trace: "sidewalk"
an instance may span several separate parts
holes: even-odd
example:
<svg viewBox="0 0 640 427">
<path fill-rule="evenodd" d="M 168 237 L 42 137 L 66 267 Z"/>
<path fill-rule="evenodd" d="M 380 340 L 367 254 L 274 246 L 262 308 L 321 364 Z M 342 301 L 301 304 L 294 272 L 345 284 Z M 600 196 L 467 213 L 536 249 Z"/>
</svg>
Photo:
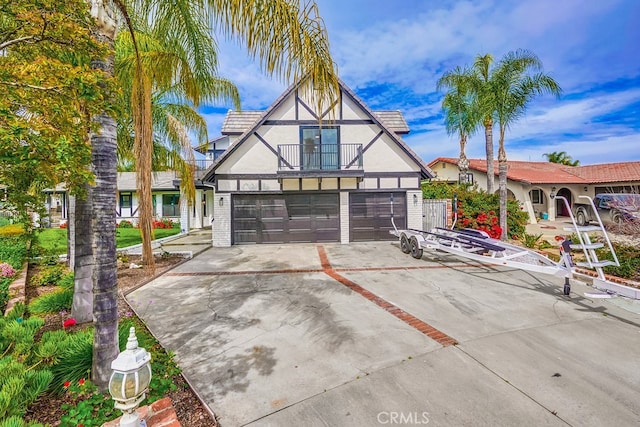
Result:
<svg viewBox="0 0 640 427">
<path fill-rule="evenodd" d="M 187 254 L 191 258 L 211 247 L 212 241 L 212 232 L 209 227 L 204 229 L 196 229 L 192 230 L 187 234 L 182 234 L 159 240 L 153 241 L 152 245 L 154 252 L 161 253 L 166 252 L 174 254 Z M 118 251 L 125 252 L 129 254 L 141 254 L 141 245 L 137 245 L 126 248 L 123 248 Z"/>
</svg>

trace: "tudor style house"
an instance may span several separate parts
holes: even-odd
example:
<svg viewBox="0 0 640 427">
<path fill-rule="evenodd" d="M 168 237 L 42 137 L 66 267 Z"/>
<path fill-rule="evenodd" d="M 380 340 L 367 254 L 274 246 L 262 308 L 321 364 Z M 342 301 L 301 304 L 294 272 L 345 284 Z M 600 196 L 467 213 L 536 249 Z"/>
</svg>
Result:
<svg viewBox="0 0 640 427">
<path fill-rule="evenodd" d="M 347 242 L 391 239 L 391 214 L 398 227 L 420 228 L 422 224 L 422 205 L 421 180 L 433 177 L 432 172 L 400 137 L 410 131 L 401 113 L 397 111 L 372 111 L 341 81 L 340 95 L 319 118 L 296 85 L 290 86 L 265 112 L 247 111 L 228 113 L 222 128 L 222 134 L 229 139 L 229 148 L 218 157 L 202 178 L 202 182 L 215 188 L 213 235 L 213 246 L 256 243 L 321 242 Z"/>
</svg>

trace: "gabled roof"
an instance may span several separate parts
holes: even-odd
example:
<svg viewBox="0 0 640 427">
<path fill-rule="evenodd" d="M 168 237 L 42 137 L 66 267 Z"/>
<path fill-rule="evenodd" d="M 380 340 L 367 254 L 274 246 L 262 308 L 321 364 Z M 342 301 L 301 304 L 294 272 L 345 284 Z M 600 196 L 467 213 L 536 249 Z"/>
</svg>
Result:
<svg viewBox="0 0 640 427">
<path fill-rule="evenodd" d="M 217 159 L 204 176 L 203 181 L 210 180 L 212 174 L 226 159 L 229 156 L 263 124 L 274 110 L 278 108 L 287 97 L 299 87 L 300 82 L 292 85 L 284 91 L 265 112 L 249 111 L 238 112 L 228 111 L 223 128 L 223 133 L 233 131 L 237 132 L 241 123 L 247 124 L 248 122 L 250 127 L 245 127 L 244 131 L 236 141 Z M 339 80 L 339 85 L 343 93 L 348 95 L 355 103 L 369 115 L 373 122 L 379 126 L 408 156 L 420 166 L 421 170 L 421 174 L 423 178 L 429 178 L 435 175 L 422 159 L 405 143 L 397 133 L 397 129 L 403 129 L 402 124 L 408 129 L 404 120 L 400 112 L 395 112 L 383 111 L 381 116 L 387 118 L 392 121 L 394 128 L 388 126 L 341 80 Z M 229 119 L 233 124 L 233 126 L 226 124 Z M 398 122 L 398 114 L 400 116 L 402 123 Z"/>
<path fill-rule="evenodd" d="M 549 162 L 508 161 L 507 177 L 511 180 L 535 184 L 589 184 L 640 181 L 640 162 L 628 162 L 601 164 L 575 167 Z M 485 159 L 469 159 L 469 169 L 485 173 L 487 171 Z M 429 163 L 430 168 L 439 162 L 449 163 L 457 166 L 458 158 L 437 158 Z M 498 162 L 494 160 L 494 167 L 495 175 L 498 175 Z"/>
<path fill-rule="evenodd" d="M 408 134 L 410 130 L 404 117 L 400 111 L 394 110 L 396 111 L 373 111 L 374 115 L 391 130 L 399 134 Z"/>
<path fill-rule="evenodd" d="M 175 171 L 152 172 L 152 185 L 151 183 L 152 190 L 177 190 L 173 181 L 177 179 Z M 118 191 L 136 191 L 136 172 L 119 172 L 117 176 L 117 185 Z"/>
<path fill-rule="evenodd" d="M 199 146 L 194 147 L 194 150 L 200 153 L 206 153 L 211 145 L 219 141 L 221 141 L 228 138 L 228 136 L 226 135 L 222 135 L 208 141 L 206 144 L 203 144 Z"/>
<path fill-rule="evenodd" d="M 262 117 L 263 111 L 235 111 L 229 110 L 222 125 L 221 133 L 224 135 L 240 135 L 249 128 Z"/>
</svg>

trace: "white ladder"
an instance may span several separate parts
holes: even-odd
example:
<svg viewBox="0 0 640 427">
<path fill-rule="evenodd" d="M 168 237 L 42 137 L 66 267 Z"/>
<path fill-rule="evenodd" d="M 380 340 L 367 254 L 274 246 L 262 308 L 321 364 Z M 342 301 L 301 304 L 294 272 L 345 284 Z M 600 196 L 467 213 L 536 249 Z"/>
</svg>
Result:
<svg viewBox="0 0 640 427">
<path fill-rule="evenodd" d="M 606 280 L 603 268 L 607 266 L 620 266 L 618 258 L 593 201 L 589 196 L 581 195 L 578 197 L 588 199 L 595 216 L 598 222 L 597 226 L 593 225 L 581 226 L 577 225 L 574 215 L 566 197 L 556 195 L 555 198 L 562 200 L 566 207 L 574 227 L 565 227 L 564 230 L 576 233 L 579 239 L 579 243 L 570 244 L 571 249 L 580 249 L 584 252 L 585 261 L 575 263 L 578 266 L 585 267 L 596 271 L 599 279 Z M 599 242 L 592 242 L 589 233 L 592 232 L 601 232 L 608 248 L 612 255 L 614 261 L 608 260 L 599 260 L 596 253 L 596 249 L 602 248 L 606 244 Z"/>
</svg>

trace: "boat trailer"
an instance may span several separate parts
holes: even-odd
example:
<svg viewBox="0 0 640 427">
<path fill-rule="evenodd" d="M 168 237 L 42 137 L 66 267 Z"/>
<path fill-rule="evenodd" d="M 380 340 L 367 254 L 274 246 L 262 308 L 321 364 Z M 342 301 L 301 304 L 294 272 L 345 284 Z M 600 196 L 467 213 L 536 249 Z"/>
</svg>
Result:
<svg viewBox="0 0 640 427">
<path fill-rule="evenodd" d="M 578 263 L 577 266 L 594 269 L 597 273 L 597 278 L 593 278 L 593 287 L 605 292 L 590 292 L 584 294 L 591 298 L 610 298 L 614 296 L 623 296 L 640 300 L 640 289 L 612 282 L 606 279 L 602 268 L 607 265 L 620 265 L 601 221 L 599 226 L 578 226 L 572 216 L 574 226 L 564 230 L 577 232 L 579 244 L 564 238 L 560 247 L 560 259 L 557 263 L 544 255 L 535 251 L 492 238 L 484 231 L 472 229 L 459 229 L 435 227 L 428 231 L 416 229 L 397 229 L 392 212 L 391 217 L 393 228 L 390 233 L 398 238 L 401 251 L 417 259 L 422 258 L 424 250 L 441 251 L 483 263 L 514 268 L 556 276 L 564 277 L 563 295 L 570 295 L 571 288 L 569 279 L 578 273 L 571 254 L 571 249 L 580 249 L 584 252 L 586 261 Z M 592 243 L 588 233 L 600 230 L 605 236 L 605 241 L 613 255 L 614 261 L 599 261 L 594 250 L 603 247 L 604 243 Z M 555 196 L 565 202 L 569 208 L 566 198 L 559 196 Z M 457 219 L 457 213 L 454 208 L 454 218 Z M 588 196 L 579 196 L 588 198 L 592 202 Z"/>
</svg>

